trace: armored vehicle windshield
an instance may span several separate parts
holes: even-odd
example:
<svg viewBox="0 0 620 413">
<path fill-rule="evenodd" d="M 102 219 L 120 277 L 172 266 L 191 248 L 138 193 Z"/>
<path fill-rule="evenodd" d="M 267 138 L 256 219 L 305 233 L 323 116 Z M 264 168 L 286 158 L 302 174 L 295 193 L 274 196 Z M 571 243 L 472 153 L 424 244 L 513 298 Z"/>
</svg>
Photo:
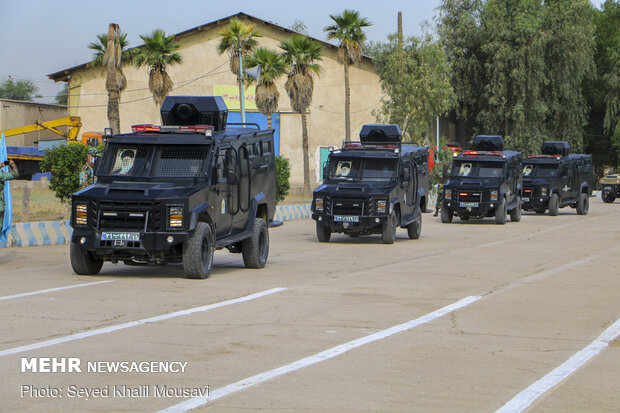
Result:
<svg viewBox="0 0 620 413">
<path fill-rule="evenodd" d="M 534 178 L 554 177 L 558 175 L 559 168 L 559 164 L 525 164 L 523 168 L 523 173 L 525 179 L 527 177 Z"/>
<path fill-rule="evenodd" d="M 331 157 L 327 166 L 327 174 L 326 178 L 335 181 L 353 181 L 388 182 L 394 179 L 396 175 L 398 159 L 356 158 L 349 158 Z"/>
<path fill-rule="evenodd" d="M 452 177 L 469 178 L 499 178 L 503 176 L 505 162 L 473 161 L 467 160 L 459 161 L 455 160 L 453 163 L 452 172 Z"/>
<path fill-rule="evenodd" d="M 161 177 L 180 177 L 191 178 L 204 176 L 204 165 L 210 149 L 210 145 L 157 145 L 135 144 L 122 144 L 110 143 L 107 148 L 96 171 L 98 176 L 154 178 Z"/>
</svg>

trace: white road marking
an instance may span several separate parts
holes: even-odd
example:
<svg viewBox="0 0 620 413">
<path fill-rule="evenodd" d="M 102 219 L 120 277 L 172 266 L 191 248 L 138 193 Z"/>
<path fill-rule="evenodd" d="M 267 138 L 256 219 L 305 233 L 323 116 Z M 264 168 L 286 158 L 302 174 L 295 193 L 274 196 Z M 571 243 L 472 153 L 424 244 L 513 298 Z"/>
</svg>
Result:
<svg viewBox="0 0 620 413">
<path fill-rule="evenodd" d="M 102 284 L 107 283 L 114 282 L 114 280 L 105 280 L 107 281 L 102 281 L 83 284 L 79 284 L 62 287 L 48 289 L 18 294 L 7 296 L 0 297 L 0 301 L 29 296 L 65 290 L 90 286 Z"/>
<path fill-rule="evenodd" d="M 600 335 L 600 336 L 589 345 L 574 355 L 561 365 L 527 388 L 497 410 L 496 413 L 506 413 L 521 412 L 530 406 L 535 400 L 565 379 L 605 348 L 612 341 L 620 335 L 620 318 Z"/>
<path fill-rule="evenodd" d="M 129 322 L 74 334 L 67 336 L 4 350 L 0 351 L 0 357 L 46 347 L 94 336 L 108 333 L 141 325 L 151 323 L 162 321 L 173 318 L 197 313 L 252 300 L 265 296 L 286 290 L 288 288 L 274 288 L 238 298 L 203 306 L 161 315 L 153 317 Z"/>
<path fill-rule="evenodd" d="M 160 413 L 185 412 L 203 405 L 209 401 L 213 401 L 226 396 L 272 379 L 327 360 L 359 347 L 391 336 L 431 321 L 469 305 L 481 299 L 481 296 L 470 296 L 419 318 L 413 320 L 343 344 L 283 366 L 267 371 L 215 390 L 209 393 L 208 397 L 195 397 L 160 411 Z"/>
</svg>

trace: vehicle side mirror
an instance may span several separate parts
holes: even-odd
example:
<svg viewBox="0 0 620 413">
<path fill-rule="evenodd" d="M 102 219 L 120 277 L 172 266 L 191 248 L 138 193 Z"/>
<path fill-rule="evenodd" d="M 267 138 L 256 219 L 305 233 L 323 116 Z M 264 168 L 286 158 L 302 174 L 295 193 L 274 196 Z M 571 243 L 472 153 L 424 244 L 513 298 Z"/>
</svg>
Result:
<svg viewBox="0 0 620 413">
<path fill-rule="evenodd" d="M 402 178 L 403 182 L 409 181 L 411 178 L 411 171 L 410 167 L 406 167 L 403 169 Z"/>
<path fill-rule="evenodd" d="M 328 175 L 328 170 L 327 165 L 324 165 L 323 168 L 323 180 L 325 180 Z"/>
</svg>

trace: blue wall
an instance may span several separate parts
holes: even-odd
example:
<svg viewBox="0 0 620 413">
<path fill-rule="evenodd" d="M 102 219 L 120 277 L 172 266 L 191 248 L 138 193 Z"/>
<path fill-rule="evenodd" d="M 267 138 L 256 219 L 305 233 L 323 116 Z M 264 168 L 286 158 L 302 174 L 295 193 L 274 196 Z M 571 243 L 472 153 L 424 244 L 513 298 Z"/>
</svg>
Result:
<svg viewBox="0 0 620 413">
<path fill-rule="evenodd" d="M 280 114 L 275 112 L 272 116 L 272 128 L 275 129 L 274 137 L 275 155 L 278 156 L 280 155 Z M 259 112 L 246 112 L 246 123 L 256 123 L 263 129 L 267 129 L 267 116 Z M 241 116 L 240 112 L 234 111 L 229 111 L 228 116 L 228 122 L 233 123 L 241 123 Z"/>
</svg>

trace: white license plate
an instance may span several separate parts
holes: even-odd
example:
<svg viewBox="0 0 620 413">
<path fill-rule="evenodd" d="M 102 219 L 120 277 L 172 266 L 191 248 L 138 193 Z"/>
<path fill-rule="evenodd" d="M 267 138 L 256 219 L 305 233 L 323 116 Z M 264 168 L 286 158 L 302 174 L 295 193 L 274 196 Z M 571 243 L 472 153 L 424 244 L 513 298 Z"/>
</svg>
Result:
<svg viewBox="0 0 620 413">
<path fill-rule="evenodd" d="M 335 216 L 334 217 L 334 221 L 337 222 L 359 222 L 359 216 L 341 216 L 337 215 Z"/>
<path fill-rule="evenodd" d="M 135 232 L 102 232 L 101 236 L 101 240 L 117 240 L 136 241 L 140 241 L 140 234 Z"/>
<path fill-rule="evenodd" d="M 478 202 L 460 202 L 460 207 L 478 207 Z"/>
<path fill-rule="evenodd" d="M 607 191 L 611 191 L 612 188 L 610 187 L 604 187 L 604 190 Z"/>
<path fill-rule="evenodd" d="M 524 197 L 522 198 L 523 202 L 529 202 L 530 200 L 530 198 L 528 197 Z"/>
</svg>

